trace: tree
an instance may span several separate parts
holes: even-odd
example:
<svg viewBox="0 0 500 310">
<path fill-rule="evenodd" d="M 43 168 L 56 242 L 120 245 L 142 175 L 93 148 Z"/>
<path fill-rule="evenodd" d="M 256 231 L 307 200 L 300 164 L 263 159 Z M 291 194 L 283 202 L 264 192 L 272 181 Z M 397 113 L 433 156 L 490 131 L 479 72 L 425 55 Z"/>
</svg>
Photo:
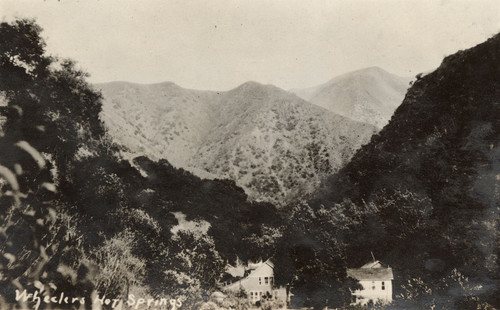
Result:
<svg viewBox="0 0 500 310">
<path fill-rule="evenodd" d="M 256 255 L 268 257 L 280 233 L 278 212 L 271 204 L 249 203 L 243 190 L 228 180 L 202 180 L 181 169 L 175 169 L 164 159 L 154 162 L 145 157 L 138 158 L 132 163 L 120 159 L 99 118 L 102 97 L 85 81 L 87 74 L 77 68 L 73 61 L 57 59 L 46 54 L 40 28 L 33 20 L 18 20 L 11 23 L 0 23 L 0 113 L 5 119 L 0 140 L 0 249 L 4 255 L 0 257 L 1 287 L 7 303 L 14 304 L 15 289 L 38 288 L 51 295 L 63 291 L 78 296 L 90 296 L 97 288 L 112 297 L 123 296 L 131 284 L 145 285 L 138 289 L 155 296 L 167 294 L 191 295 L 184 305 L 188 308 L 213 290 L 226 262 L 240 253 L 244 256 Z M 188 220 L 204 220 L 211 224 L 209 230 L 201 236 L 182 231 L 174 237 L 171 230 L 177 221 L 171 212 L 183 212 Z M 258 244 L 257 253 L 249 248 Z"/>
<path fill-rule="evenodd" d="M 294 208 L 290 221 L 278 248 L 276 258 L 276 279 L 278 285 L 288 284 L 291 288 L 293 295 L 292 304 L 301 307 L 312 307 L 319 310 L 326 306 L 333 307 L 342 307 L 350 302 L 350 290 L 355 290 L 357 282 L 348 280 L 346 272 L 347 267 L 345 245 L 343 237 L 346 227 L 345 218 L 335 212 L 337 210 L 322 208 L 316 211 L 303 202 Z"/>
<path fill-rule="evenodd" d="M 100 95 L 92 90 L 85 80 L 85 72 L 76 69 L 72 61 L 60 61 L 45 54 L 45 43 L 40 35 L 42 30 L 33 20 L 21 19 L 10 23 L 0 22 L 0 99 L 2 103 L 0 113 L 6 119 L 2 126 L 3 135 L 0 139 L 0 207 L 3 211 L 0 217 L 0 244 L 2 255 L 0 262 L 3 302 L 12 305 L 15 290 L 34 288 L 49 294 L 63 291 L 70 293 L 79 288 L 81 293 L 91 293 L 93 286 L 89 277 L 89 268 L 81 263 L 82 253 L 76 245 L 76 241 L 61 222 L 66 216 L 71 203 L 61 190 L 61 184 L 73 182 L 71 173 L 83 150 L 93 154 L 105 142 L 104 129 L 98 118 L 100 107 Z M 2 309 L 8 305 L 1 304 Z"/>
</svg>

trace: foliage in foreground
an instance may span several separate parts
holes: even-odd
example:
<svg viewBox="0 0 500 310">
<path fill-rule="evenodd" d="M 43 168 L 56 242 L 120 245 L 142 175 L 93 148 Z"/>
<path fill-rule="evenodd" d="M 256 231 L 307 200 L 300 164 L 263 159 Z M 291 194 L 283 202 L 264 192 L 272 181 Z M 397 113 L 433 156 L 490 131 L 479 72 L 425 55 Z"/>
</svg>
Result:
<svg viewBox="0 0 500 310">
<path fill-rule="evenodd" d="M 0 111 L 4 118 L 0 140 L 0 205 L 1 211 L 0 234 L 1 308 L 15 305 L 15 291 L 39 292 L 42 296 L 55 296 L 61 293 L 85 299 L 87 308 L 97 296 L 127 300 L 127 295 L 134 290 L 155 298 L 166 296 L 181 298 L 187 307 L 207 298 L 207 294 L 214 289 L 227 261 L 234 259 L 236 253 L 249 256 L 268 256 L 269 246 L 263 242 L 267 231 L 276 231 L 279 218 L 273 205 L 248 203 L 245 194 L 230 181 L 203 181 L 184 171 L 173 168 L 167 161 L 154 162 L 140 157 L 132 163 L 120 159 L 99 118 L 102 97 L 85 81 L 86 74 L 68 60 L 60 60 L 46 55 L 40 27 L 32 20 L 18 20 L 11 23 L 0 23 L 0 38 L 5 44 L 0 45 Z M 208 230 L 172 229 L 179 224 L 174 212 L 182 212 L 191 223 L 208 224 Z M 55 305 L 64 308 L 79 308 L 81 301 L 70 304 Z M 24 308 L 34 304 L 30 299 L 19 303 Z"/>
</svg>

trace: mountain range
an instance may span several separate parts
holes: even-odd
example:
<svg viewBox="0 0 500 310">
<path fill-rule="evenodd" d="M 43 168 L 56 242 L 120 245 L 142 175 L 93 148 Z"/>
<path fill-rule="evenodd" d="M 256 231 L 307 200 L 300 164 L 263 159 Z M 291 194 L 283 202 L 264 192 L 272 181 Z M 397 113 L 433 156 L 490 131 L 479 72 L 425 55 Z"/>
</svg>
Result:
<svg viewBox="0 0 500 310">
<path fill-rule="evenodd" d="M 315 190 L 322 181 L 345 164 L 359 147 L 367 142 L 377 130 L 376 126 L 355 121 L 312 104 L 291 93 L 271 85 L 264 85 L 254 82 L 247 82 L 232 90 L 224 92 L 189 90 L 171 83 L 144 85 L 121 82 L 113 82 L 94 86 L 102 91 L 104 98 L 101 116 L 115 141 L 122 146 L 125 156 L 145 155 L 153 159 L 167 158 L 175 167 L 183 168 L 205 178 L 230 178 L 245 190 L 251 200 L 271 202 L 277 205 L 282 205 Z"/>
</svg>

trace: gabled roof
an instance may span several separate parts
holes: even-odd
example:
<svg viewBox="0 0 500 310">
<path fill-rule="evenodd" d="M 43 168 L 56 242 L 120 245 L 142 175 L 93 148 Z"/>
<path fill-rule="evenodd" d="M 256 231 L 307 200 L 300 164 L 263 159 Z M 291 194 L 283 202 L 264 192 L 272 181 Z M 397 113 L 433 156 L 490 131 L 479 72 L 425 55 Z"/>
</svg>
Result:
<svg viewBox="0 0 500 310">
<path fill-rule="evenodd" d="M 373 261 L 375 262 L 370 262 L 364 265 L 360 268 L 347 269 L 347 274 L 348 276 L 358 280 L 380 281 L 385 280 L 393 280 L 394 278 L 392 268 L 388 267 L 384 267 L 382 263 L 378 261 Z"/>
<path fill-rule="evenodd" d="M 360 268 L 385 268 L 386 266 L 381 263 L 381 262 L 377 260 L 378 261 L 375 261 L 367 263 Z"/>
<path fill-rule="evenodd" d="M 226 287 L 226 289 L 230 289 L 241 286 L 241 282 L 255 275 L 263 266 L 267 265 L 272 269 L 274 269 L 274 265 L 271 259 L 265 260 L 267 261 L 262 262 L 262 260 L 256 263 L 249 263 L 247 269 L 246 267 L 247 272 L 245 272 L 245 276 L 239 279 L 238 281 L 231 284 Z"/>
<path fill-rule="evenodd" d="M 274 269 L 274 265 L 270 259 L 267 260 L 263 262 L 261 261 L 257 262 L 259 263 L 252 264 L 248 264 L 248 270 L 249 272 L 247 276 L 246 274 L 246 277 L 255 276 L 255 275 L 262 267 L 266 265 L 268 266 L 272 269 Z"/>
<path fill-rule="evenodd" d="M 264 263 L 268 265 L 272 268 L 274 269 L 274 263 L 270 260 L 272 259 L 269 259 L 264 262 Z"/>
<path fill-rule="evenodd" d="M 245 270 L 245 266 L 241 265 L 234 266 L 230 265 L 227 265 L 226 268 L 226 273 L 230 275 L 235 278 L 240 278 L 244 276 Z"/>
</svg>

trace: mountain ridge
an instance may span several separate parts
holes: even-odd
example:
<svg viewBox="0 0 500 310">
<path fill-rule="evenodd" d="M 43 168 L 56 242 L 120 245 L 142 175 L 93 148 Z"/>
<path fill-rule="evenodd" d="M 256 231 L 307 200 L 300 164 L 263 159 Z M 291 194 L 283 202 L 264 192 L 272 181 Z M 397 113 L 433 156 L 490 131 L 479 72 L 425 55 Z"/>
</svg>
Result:
<svg viewBox="0 0 500 310">
<path fill-rule="evenodd" d="M 370 125 L 354 121 L 314 105 L 276 86 L 249 81 L 231 90 L 223 92 L 188 90 L 169 82 L 150 85 L 141 85 L 130 83 L 97 84 L 104 96 L 102 118 L 117 142 L 127 148 L 131 157 L 144 154 L 153 159 L 167 158 L 175 167 L 181 167 L 201 176 L 213 178 L 231 178 L 245 189 L 251 200 L 272 202 L 279 205 L 287 203 L 296 192 L 309 193 L 330 173 L 341 167 L 358 147 L 367 142 L 376 129 Z M 292 163 L 286 163 L 284 155 L 291 157 Z M 209 174 L 200 175 L 204 171 Z"/>
<path fill-rule="evenodd" d="M 317 86 L 301 89 L 295 89 L 289 90 L 302 98 L 312 103 L 325 108 L 336 113 L 358 121 L 366 122 L 381 128 L 387 124 L 397 106 L 402 102 L 411 78 L 400 77 L 390 73 L 378 67 L 370 67 L 346 73 L 333 78 L 326 82 Z"/>
</svg>

